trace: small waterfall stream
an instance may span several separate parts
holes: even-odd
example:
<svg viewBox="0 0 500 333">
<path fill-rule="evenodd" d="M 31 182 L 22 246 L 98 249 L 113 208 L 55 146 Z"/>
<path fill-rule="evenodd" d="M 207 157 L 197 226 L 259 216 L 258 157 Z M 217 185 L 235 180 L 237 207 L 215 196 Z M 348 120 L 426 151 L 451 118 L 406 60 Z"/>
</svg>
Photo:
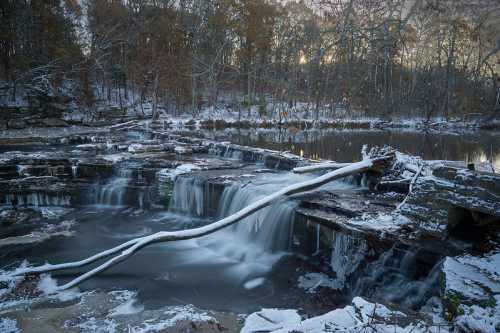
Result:
<svg viewBox="0 0 500 333">
<path fill-rule="evenodd" d="M 204 189 L 202 180 L 196 177 L 177 177 L 175 183 L 173 192 L 170 201 L 169 210 L 191 216 L 202 217 L 205 210 Z"/>
<path fill-rule="evenodd" d="M 97 194 L 96 201 L 97 204 L 113 206 L 122 206 L 126 188 L 130 180 L 131 179 L 119 177 L 115 177 L 105 184 L 101 186 Z"/>
</svg>

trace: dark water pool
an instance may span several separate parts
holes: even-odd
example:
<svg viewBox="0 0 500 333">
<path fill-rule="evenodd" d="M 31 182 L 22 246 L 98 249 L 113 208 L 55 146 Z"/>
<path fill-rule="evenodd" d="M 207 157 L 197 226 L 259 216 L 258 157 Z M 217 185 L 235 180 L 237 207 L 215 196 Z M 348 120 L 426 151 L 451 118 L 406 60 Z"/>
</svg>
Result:
<svg viewBox="0 0 500 333">
<path fill-rule="evenodd" d="M 452 160 L 472 162 L 490 162 L 496 169 L 500 169 L 500 133 L 489 132 L 446 133 L 407 131 L 357 130 L 315 130 L 292 132 L 286 129 L 278 130 L 231 130 L 208 132 L 203 133 L 208 137 L 220 140 L 226 139 L 238 144 L 284 151 L 290 151 L 296 154 L 315 159 L 328 159 L 343 162 L 348 162 L 358 160 L 362 146 L 366 144 L 371 146 L 376 145 L 380 146 L 389 145 L 403 152 L 417 155 L 429 160 Z"/>
</svg>

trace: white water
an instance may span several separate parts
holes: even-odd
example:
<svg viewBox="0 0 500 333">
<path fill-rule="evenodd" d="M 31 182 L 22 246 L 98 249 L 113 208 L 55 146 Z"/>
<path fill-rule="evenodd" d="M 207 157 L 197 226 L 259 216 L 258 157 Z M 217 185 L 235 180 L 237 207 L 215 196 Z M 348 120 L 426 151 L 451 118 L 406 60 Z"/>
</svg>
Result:
<svg viewBox="0 0 500 333">
<path fill-rule="evenodd" d="M 192 242 L 189 258 L 182 258 L 190 264 L 204 262 L 209 262 L 221 264 L 225 267 L 225 273 L 244 283 L 257 278 L 268 272 L 281 256 L 285 254 L 289 248 L 294 215 L 295 203 L 291 201 L 282 200 L 249 216 L 232 226 Z M 289 184 L 304 180 L 308 176 L 300 176 L 291 174 L 273 175 L 261 175 L 247 184 L 237 184 L 226 187 L 221 197 L 217 213 L 217 219 L 233 214 L 257 200 L 276 191 Z M 205 194 L 203 184 L 195 178 L 183 177 L 178 177 L 175 183 L 171 206 L 172 210 L 199 217 L 204 210 L 203 204 Z"/>
<path fill-rule="evenodd" d="M 104 184 L 99 184 L 96 188 L 95 204 L 103 205 L 108 206 L 123 206 L 127 188 L 132 178 L 132 170 L 128 168 L 119 168 L 117 176 L 110 179 Z"/>
<path fill-rule="evenodd" d="M 380 298 L 409 308 L 418 309 L 435 291 L 439 286 L 439 282 L 441 269 L 441 265 L 439 261 L 425 275 L 421 270 L 426 269 L 421 267 L 422 263 L 416 261 L 417 253 L 417 249 L 397 249 L 393 247 L 389 250 L 385 252 L 375 261 L 369 264 L 365 270 L 366 274 L 354 283 L 353 292 L 358 295 L 365 295 L 375 299 Z"/>
<path fill-rule="evenodd" d="M 97 191 L 96 204 L 114 206 L 122 206 L 124 202 L 124 198 L 126 191 L 128 185 L 130 180 L 129 178 L 120 177 L 116 177 L 109 180 L 106 184 L 98 186 Z"/>
<path fill-rule="evenodd" d="M 170 201 L 169 210 L 180 213 L 192 216 L 201 217 L 203 216 L 205 211 L 204 188 L 202 181 L 198 178 L 194 177 L 176 177 L 175 184 Z"/>
</svg>

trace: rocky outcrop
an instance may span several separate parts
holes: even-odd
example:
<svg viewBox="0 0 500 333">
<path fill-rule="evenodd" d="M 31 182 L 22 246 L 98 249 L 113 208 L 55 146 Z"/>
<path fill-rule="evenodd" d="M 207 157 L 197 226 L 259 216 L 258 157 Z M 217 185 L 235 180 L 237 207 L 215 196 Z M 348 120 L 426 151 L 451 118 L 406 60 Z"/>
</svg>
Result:
<svg viewBox="0 0 500 333">
<path fill-rule="evenodd" d="M 491 173 L 471 170 L 445 165 L 439 165 L 432 170 L 430 176 L 423 176 L 417 179 L 407 201 L 401 208 L 403 214 L 416 221 L 422 231 L 435 235 L 441 234 L 445 231 L 452 231 L 466 223 L 471 228 L 500 223 L 500 175 Z"/>
</svg>

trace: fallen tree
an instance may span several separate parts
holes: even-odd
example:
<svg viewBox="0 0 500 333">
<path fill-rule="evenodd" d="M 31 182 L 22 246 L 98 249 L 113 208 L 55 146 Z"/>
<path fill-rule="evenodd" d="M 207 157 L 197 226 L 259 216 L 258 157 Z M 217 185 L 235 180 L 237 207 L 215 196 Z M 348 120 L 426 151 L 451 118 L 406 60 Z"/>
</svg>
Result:
<svg viewBox="0 0 500 333">
<path fill-rule="evenodd" d="M 65 284 L 57 288 L 61 290 L 71 288 L 79 284 L 97 274 L 127 259 L 141 249 L 152 244 L 164 242 L 191 239 L 201 237 L 215 232 L 221 229 L 229 226 L 239 221 L 261 209 L 268 206 L 279 199 L 300 193 L 312 190 L 334 180 L 370 170 L 372 171 L 381 172 L 391 164 L 394 156 L 393 154 L 388 154 L 381 157 L 373 158 L 367 158 L 359 162 L 349 164 L 341 168 L 313 179 L 288 186 L 276 192 L 261 199 L 233 214 L 216 222 L 202 227 L 191 229 L 171 232 L 163 231 L 151 235 L 133 239 L 113 248 L 99 253 L 84 260 L 53 265 L 47 264 L 37 267 L 29 268 L 16 271 L 13 275 L 18 275 L 37 274 L 54 271 L 81 267 L 121 252 L 121 253 L 100 265 Z"/>
<path fill-rule="evenodd" d="M 301 167 L 297 167 L 293 169 L 293 172 L 299 174 L 329 170 L 334 170 L 342 168 L 350 165 L 353 163 L 344 163 L 328 162 L 326 163 L 322 163 L 314 164 L 309 166 Z"/>
</svg>

